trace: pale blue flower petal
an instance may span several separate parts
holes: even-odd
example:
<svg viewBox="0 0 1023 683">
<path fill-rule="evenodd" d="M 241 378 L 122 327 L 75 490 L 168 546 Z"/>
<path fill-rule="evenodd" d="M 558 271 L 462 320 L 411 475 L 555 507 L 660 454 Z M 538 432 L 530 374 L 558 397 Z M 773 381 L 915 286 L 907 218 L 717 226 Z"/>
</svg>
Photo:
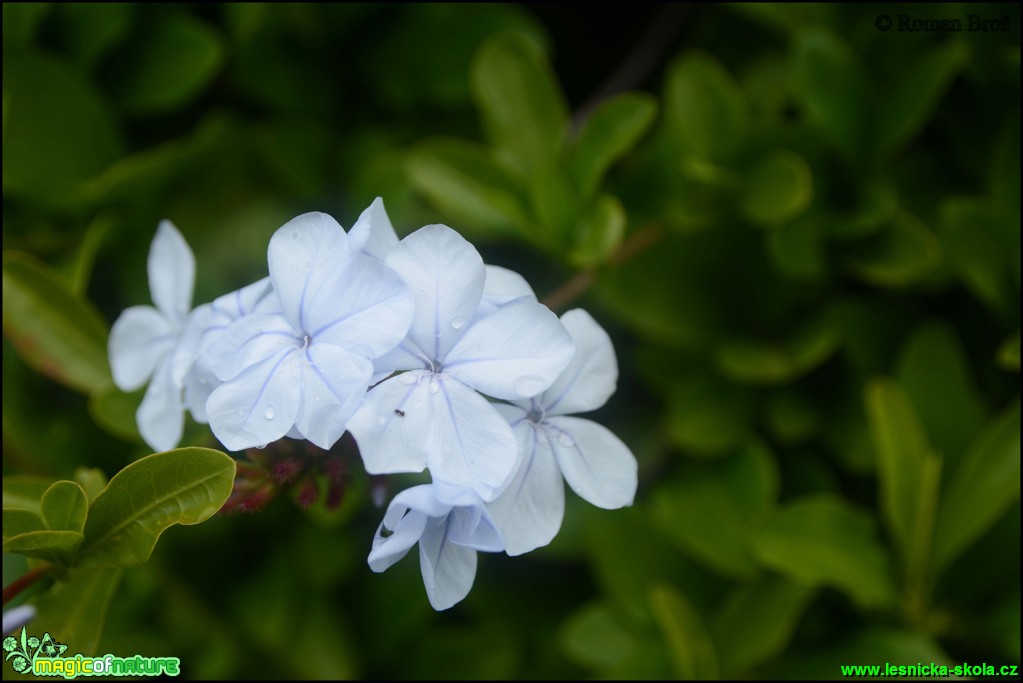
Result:
<svg viewBox="0 0 1023 683">
<path fill-rule="evenodd" d="M 423 440 L 432 430 L 432 413 L 426 409 L 429 383 L 421 381 L 430 374 L 423 371 L 414 371 L 384 381 L 368 392 L 361 405 L 349 421 L 347 427 L 357 442 L 367 473 L 374 474 L 422 471 L 427 465 L 429 450 L 423 447 Z"/>
<path fill-rule="evenodd" d="M 208 417 L 206 413 L 206 403 L 211 393 L 221 382 L 209 367 L 204 358 L 200 357 L 185 376 L 184 385 L 184 404 L 196 422 L 204 424 L 208 423 Z"/>
<path fill-rule="evenodd" d="M 406 337 L 399 345 L 384 355 L 374 359 L 374 367 L 376 371 L 384 376 L 396 371 L 420 369 L 430 369 L 434 364 L 426 353 L 420 349 L 416 345 L 410 338 Z"/>
<path fill-rule="evenodd" d="M 182 436 L 184 423 L 184 409 L 182 403 L 182 387 L 173 381 L 171 358 L 164 359 L 156 369 L 136 414 L 136 421 L 140 434 L 145 442 L 156 452 L 167 451 L 177 446 Z"/>
<path fill-rule="evenodd" d="M 349 232 L 349 241 L 353 251 L 359 251 L 382 261 L 393 247 L 397 245 L 399 241 L 396 233 L 384 207 L 382 198 L 377 197 L 366 210 L 364 210 Z"/>
<path fill-rule="evenodd" d="M 536 302 L 537 298 L 527 281 L 519 274 L 513 271 L 502 267 L 491 265 L 486 265 L 486 277 L 483 296 L 475 317 L 481 317 L 494 311 L 506 304 L 521 298 Z"/>
<path fill-rule="evenodd" d="M 5 635 L 13 633 L 26 626 L 36 616 L 36 608 L 31 605 L 24 604 L 2 613 L 2 633 Z"/>
<path fill-rule="evenodd" d="M 434 609 L 439 611 L 447 609 L 464 599 L 471 589 L 475 576 L 477 564 L 476 550 L 446 541 L 446 519 L 430 519 L 419 543 L 421 567 L 428 598 Z"/>
<path fill-rule="evenodd" d="M 558 533 L 563 519 L 565 503 L 563 478 L 556 459 L 545 436 L 537 434 L 537 427 L 533 422 L 526 420 L 520 422 L 514 429 L 522 455 L 512 480 L 498 498 L 488 506 L 495 523 L 503 535 L 507 554 L 512 556 L 519 555 L 549 544 Z"/>
<path fill-rule="evenodd" d="M 251 284 L 217 298 L 211 304 L 213 311 L 224 319 L 231 321 L 235 320 L 254 311 L 257 305 L 272 292 L 272 288 L 269 277 L 265 277 Z"/>
<path fill-rule="evenodd" d="M 193 254 L 183 237 L 173 224 L 167 220 L 162 220 L 159 225 L 149 251 L 147 264 L 149 284 L 152 300 L 158 309 L 178 324 L 183 323 L 191 307 L 195 275 L 195 262 Z"/>
<path fill-rule="evenodd" d="M 378 527 L 368 559 L 368 563 L 372 571 L 379 573 L 384 571 L 403 558 L 414 545 L 419 542 L 426 527 L 428 519 L 427 515 L 402 505 L 395 506 L 393 500 L 388 512 L 388 518 L 393 509 L 402 513 L 393 523 L 386 518 Z M 386 528 L 392 533 L 388 536 L 384 536 L 382 531 Z"/>
<path fill-rule="evenodd" d="M 184 385 L 187 373 L 189 373 L 197 358 L 200 344 L 204 330 L 209 324 L 212 313 L 211 304 L 204 304 L 194 309 L 188 316 L 183 327 L 178 335 L 171 354 L 171 370 L 174 383 L 179 387 Z"/>
<path fill-rule="evenodd" d="M 569 486 L 580 496 L 597 507 L 613 509 L 631 505 L 635 496 L 637 485 L 637 464 L 634 456 L 627 446 L 606 427 L 586 419 L 570 417 L 556 417 L 548 420 L 543 426 L 549 443 L 555 454 L 560 468 Z"/>
<path fill-rule="evenodd" d="M 368 358 L 378 357 L 396 347 L 406 334 L 412 321 L 414 300 L 403 280 L 380 261 L 363 255 L 355 255 L 332 291 L 324 291 L 307 299 L 307 332 L 315 341 L 341 346 Z"/>
<path fill-rule="evenodd" d="M 489 552 L 499 552 L 505 550 L 505 543 L 502 536 L 483 501 L 473 494 L 476 500 L 473 504 L 454 507 L 448 515 L 447 532 L 449 542 L 480 551 Z"/>
<path fill-rule="evenodd" d="M 316 342 L 302 351 L 305 360 L 301 364 L 302 404 L 296 422 L 299 432 L 308 440 L 320 448 L 329 449 L 344 433 L 346 424 L 363 398 L 372 372 L 372 363 L 367 359 L 333 345 Z"/>
<path fill-rule="evenodd" d="M 239 319 L 229 326 L 218 341 L 207 350 L 206 356 L 217 377 L 223 381 L 228 381 L 251 366 L 288 348 L 299 348 L 303 345 L 296 335 L 295 331 L 285 317 L 280 314 L 253 314 Z"/>
<path fill-rule="evenodd" d="M 489 396 L 509 400 L 526 398 L 537 395 L 549 387 L 571 360 L 574 352 L 574 345 L 570 336 L 556 316 L 543 305 L 524 300 L 510 303 L 491 314 L 474 322 L 448 353 L 443 368 L 463 382 Z"/>
<path fill-rule="evenodd" d="M 347 235 L 336 221 L 326 214 L 315 212 L 296 217 L 277 230 L 271 238 L 268 249 L 268 266 L 272 284 L 287 319 L 295 330 L 312 334 L 307 316 L 319 306 L 339 296 L 338 280 L 348 266 L 351 256 Z"/>
<path fill-rule="evenodd" d="M 228 450 L 236 451 L 268 444 L 281 438 L 290 430 L 295 421 L 301 398 L 301 348 L 292 346 L 246 369 L 214 390 L 207 401 L 206 410 L 212 432 Z"/>
<path fill-rule="evenodd" d="M 415 315 L 409 333 L 410 340 L 433 360 L 441 360 L 472 320 L 482 296 L 486 272 L 481 258 L 475 248 L 451 228 L 441 225 L 428 225 L 407 236 L 387 255 L 386 262 L 408 283 L 415 299 Z"/>
<path fill-rule="evenodd" d="M 172 322 L 161 312 L 150 306 L 134 306 L 123 311 L 112 327 L 109 338 L 108 353 L 114 382 L 122 391 L 132 391 L 141 387 L 152 374 L 158 363 L 164 359 L 172 348 L 177 332 Z"/>
<path fill-rule="evenodd" d="M 610 337 L 584 309 L 574 309 L 562 314 L 561 321 L 571 335 L 576 347 L 576 352 L 572 361 L 540 399 L 548 415 L 560 415 L 591 411 L 601 407 L 615 391 L 618 374 L 617 362 Z"/>
</svg>

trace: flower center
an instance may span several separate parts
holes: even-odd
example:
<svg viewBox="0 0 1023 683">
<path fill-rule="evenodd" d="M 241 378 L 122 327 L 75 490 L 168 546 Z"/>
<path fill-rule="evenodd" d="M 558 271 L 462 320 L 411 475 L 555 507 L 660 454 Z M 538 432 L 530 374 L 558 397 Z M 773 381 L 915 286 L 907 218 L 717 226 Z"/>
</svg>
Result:
<svg viewBox="0 0 1023 683">
<path fill-rule="evenodd" d="M 542 404 L 540 404 L 534 401 L 532 408 L 527 414 L 527 418 L 532 422 L 538 424 L 544 420 L 545 416 L 545 410 Z"/>
</svg>

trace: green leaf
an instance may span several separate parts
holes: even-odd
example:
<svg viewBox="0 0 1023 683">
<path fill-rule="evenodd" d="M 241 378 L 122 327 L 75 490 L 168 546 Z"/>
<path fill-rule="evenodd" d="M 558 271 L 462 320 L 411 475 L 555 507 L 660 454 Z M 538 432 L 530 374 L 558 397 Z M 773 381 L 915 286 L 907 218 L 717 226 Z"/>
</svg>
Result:
<svg viewBox="0 0 1023 683">
<path fill-rule="evenodd" d="M 871 514 L 831 494 L 815 494 L 791 501 L 759 528 L 754 536 L 754 551 L 765 565 L 797 581 L 810 585 L 830 585 L 845 592 L 860 605 L 867 608 L 891 606 L 895 596 L 887 555 L 877 536 L 877 531 Z"/>
<path fill-rule="evenodd" d="M 937 106 L 955 78 L 966 65 L 969 59 L 969 44 L 964 40 L 949 40 L 923 51 L 902 71 L 886 96 L 882 98 L 878 113 L 878 144 L 881 149 L 888 150 L 900 147 L 919 133 L 933 115 Z"/>
<path fill-rule="evenodd" d="M 48 632 L 60 641 L 68 644 L 71 649 L 86 656 L 100 656 L 99 644 L 107 612 L 123 572 L 121 569 L 78 569 L 70 574 L 70 580 L 58 582 L 55 587 L 36 601 L 37 613 L 32 622 L 33 632 Z"/>
<path fill-rule="evenodd" d="M 3 539 L 3 553 L 15 553 L 46 561 L 63 566 L 72 566 L 75 556 L 83 541 L 83 536 L 80 532 L 55 530 L 38 530 Z"/>
<path fill-rule="evenodd" d="M 56 381 L 79 392 L 88 393 L 97 387 L 111 383 L 106 347 L 107 333 L 104 323 L 91 304 L 74 296 L 67 285 L 48 268 L 29 255 L 5 250 L 3 257 L 3 329 L 28 365 Z"/>
<path fill-rule="evenodd" d="M 116 159 L 121 153 L 120 137 L 106 103 L 80 71 L 51 57 L 25 50 L 14 58 L 4 59 L 3 71 L 5 106 L 5 131 L 3 150 L 3 189 L 5 196 L 22 197 L 50 207 L 65 207 L 74 203 L 74 187 L 92 177 Z"/>
<path fill-rule="evenodd" d="M 942 255 L 940 244 L 933 234 L 917 219 L 907 212 L 900 210 L 888 229 L 858 245 L 854 255 L 848 262 L 848 268 L 852 274 L 869 283 L 884 287 L 905 287 L 929 275 L 940 262 Z"/>
<path fill-rule="evenodd" d="M 747 578 L 756 574 L 758 567 L 749 550 L 749 538 L 753 523 L 775 503 L 778 489 L 778 476 L 772 454 L 760 445 L 751 445 L 730 457 L 715 461 L 655 490 L 652 499 L 652 516 L 665 534 L 684 550 L 720 573 Z"/>
<path fill-rule="evenodd" d="M 531 207 L 543 231 L 539 244 L 555 246 L 561 251 L 568 242 L 579 219 L 580 207 L 580 199 L 567 172 L 559 164 L 551 163 L 537 166 L 530 175 L 527 184 Z"/>
<path fill-rule="evenodd" d="M 698 160 L 721 162 L 729 159 L 743 138 L 747 125 L 747 107 L 739 86 L 721 64 L 710 55 L 700 52 L 690 52 L 675 60 L 669 67 L 664 98 L 664 118 L 670 133 L 684 155 Z"/>
<path fill-rule="evenodd" d="M 740 202 L 741 211 L 752 222 L 767 228 L 782 225 L 801 215 L 811 204 L 813 197 L 813 177 L 811 169 L 803 157 L 788 150 L 776 150 L 757 162 L 746 174 Z"/>
<path fill-rule="evenodd" d="M 56 30 L 60 35 L 70 54 L 74 55 L 76 63 L 84 64 L 92 68 L 115 46 L 131 34 L 132 22 L 136 7 L 127 3 L 61 3 L 55 18 Z"/>
<path fill-rule="evenodd" d="M 791 638 L 801 615 L 815 593 L 812 588 L 773 574 L 763 574 L 755 583 L 738 587 L 723 605 L 712 623 L 712 631 L 719 655 L 723 677 L 746 678 L 742 674 L 770 659 L 786 648 Z"/>
<path fill-rule="evenodd" d="M 531 39 L 517 33 L 502 33 L 489 38 L 479 49 L 470 66 L 470 86 L 473 97 L 482 114 L 489 139 L 498 149 L 502 157 L 510 160 L 521 173 L 527 174 L 557 159 L 569 122 L 567 107 L 559 85 L 543 52 Z"/>
<path fill-rule="evenodd" d="M 882 512 L 902 554 L 911 588 L 919 590 L 930 558 L 937 504 L 937 493 L 940 480 L 941 458 L 933 453 L 913 405 L 899 384 L 886 379 L 875 379 L 868 384 L 865 393 L 865 402 L 873 444 L 877 454 Z"/>
<path fill-rule="evenodd" d="M 1002 343 L 997 352 L 997 362 L 1000 367 L 1012 371 L 1020 372 L 1020 332 L 1017 331 Z"/>
<path fill-rule="evenodd" d="M 661 629 L 674 665 L 674 671 L 677 678 L 682 679 L 710 680 L 717 677 L 718 664 L 713 642 L 707 633 L 700 616 L 688 599 L 675 587 L 667 583 L 657 583 L 650 588 L 649 597 L 651 609 Z"/>
<path fill-rule="evenodd" d="M 795 41 L 795 59 L 796 94 L 800 99 L 809 121 L 852 160 L 859 157 L 867 140 L 868 132 L 865 128 L 867 95 L 867 81 L 857 57 L 844 42 L 833 34 L 819 29 L 810 29 L 799 34 Z"/>
<path fill-rule="evenodd" d="M 779 225 L 765 234 L 768 253 L 774 266 L 780 275 L 787 279 L 801 282 L 822 280 L 828 272 L 821 220 L 812 216 L 805 216 L 799 219 Z"/>
<path fill-rule="evenodd" d="M 235 473 L 235 461 L 221 452 L 203 448 L 183 448 L 144 457 L 121 470 L 94 501 L 85 528 L 85 539 L 80 558 L 82 566 L 128 566 L 141 564 L 147 561 L 159 537 L 165 529 L 176 524 L 188 525 L 201 523 L 217 512 L 231 494 Z"/>
<path fill-rule="evenodd" d="M 1018 306 L 1018 297 L 1011 270 L 1011 263 L 1017 250 L 1013 250 L 1002 235 L 1013 229 L 996 206 L 990 200 L 974 197 L 952 197 L 941 203 L 937 225 L 937 234 L 950 267 L 977 298 L 999 313 L 1008 314 Z"/>
<path fill-rule="evenodd" d="M 569 260 L 572 265 L 578 268 L 594 267 L 607 261 L 615 252 L 621 243 L 625 230 L 627 220 L 624 208 L 618 198 L 611 195 L 600 195 L 580 217 L 576 231 L 576 244 L 569 254 Z"/>
<path fill-rule="evenodd" d="M 718 455 L 746 442 L 751 432 L 752 424 L 752 396 L 748 389 L 711 377 L 703 378 L 693 377 L 677 382 L 669 396 L 666 416 L 667 422 L 667 435 L 674 445 L 695 455 Z"/>
<path fill-rule="evenodd" d="M 724 343 L 715 352 L 716 365 L 722 374 L 737 382 L 749 384 L 782 384 L 787 383 L 817 367 L 833 354 L 841 341 L 837 328 L 826 315 L 805 324 L 788 339 L 780 343 L 745 340 L 737 340 Z"/>
<path fill-rule="evenodd" d="M 174 109 L 187 103 L 199 94 L 215 77 L 221 65 L 224 52 L 219 35 L 205 22 L 188 13 L 173 11 L 134 34 L 129 43 L 120 50 L 113 83 L 114 97 L 132 115 L 151 115 Z"/>
<path fill-rule="evenodd" d="M 41 519 L 41 500 L 43 495 L 54 481 L 52 478 L 23 475 L 12 475 L 3 477 L 3 507 L 20 509 L 32 512 Z"/>
<path fill-rule="evenodd" d="M 74 479 L 81 487 L 85 493 L 90 504 L 102 490 L 106 487 L 108 481 L 103 471 L 98 468 L 94 468 L 78 467 L 74 473 Z"/>
<path fill-rule="evenodd" d="M 415 189 L 439 210 L 462 228 L 483 233 L 515 235 L 527 230 L 531 222 L 527 215 L 525 200 L 516 181 L 495 159 L 492 150 L 478 144 L 452 138 L 430 138 L 413 147 L 407 161 L 409 179 Z"/>
<path fill-rule="evenodd" d="M 931 445 L 943 455 L 946 469 L 956 463 L 981 427 L 988 413 L 984 400 L 976 386 L 964 351 L 954 330 L 940 321 L 922 325 L 905 344 L 896 371 L 896 379 L 906 393 L 915 409 Z"/>
<path fill-rule="evenodd" d="M 802 442 L 814 435 L 820 426 L 821 416 L 818 406 L 803 395 L 792 390 L 788 389 L 772 397 L 767 406 L 767 425 L 772 435 L 781 443 L 789 444 Z"/>
<path fill-rule="evenodd" d="M 3 24 L 3 40 L 5 48 L 10 45 L 24 45 L 31 42 L 40 23 L 53 8 L 52 3 L 35 2 L 37 3 L 4 3 L 2 8 Z"/>
<path fill-rule="evenodd" d="M 58 531 L 72 531 L 80 534 L 83 530 L 88 512 L 88 500 L 84 490 L 78 483 L 70 481 L 58 481 L 51 485 L 44 494 L 41 500 L 41 509 L 42 517 L 48 529 Z"/>
<path fill-rule="evenodd" d="M 938 571 L 954 559 L 991 526 L 1020 496 L 1020 405 L 1015 402 L 999 415 L 992 419 L 976 439 L 968 452 L 951 475 L 947 489 L 942 497 L 937 517 L 934 547 L 934 561 Z"/>
<path fill-rule="evenodd" d="M 46 530 L 45 524 L 39 515 L 29 510 L 15 507 L 9 507 L 5 498 L 3 510 L 3 540 L 24 534 Z"/>
<path fill-rule="evenodd" d="M 562 626 L 559 639 L 561 648 L 566 656 L 579 665 L 590 669 L 605 670 L 618 666 L 632 655 L 637 648 L 636 637 L 621 625 L 605 603 L 595 601 L 586 604 L 571 615 Z"/>
<path fill-rule="evenodd" d="M 631 150 L 649 129 L 656 115 L 657 105 L 655 98 L 643 92 L 624 92 L 602 102 L 584 121 L 575 140 L 567 154 L 568 168 L 582 196 L 589 197 L 596 191 L 608 169 Z"/>
</svg>

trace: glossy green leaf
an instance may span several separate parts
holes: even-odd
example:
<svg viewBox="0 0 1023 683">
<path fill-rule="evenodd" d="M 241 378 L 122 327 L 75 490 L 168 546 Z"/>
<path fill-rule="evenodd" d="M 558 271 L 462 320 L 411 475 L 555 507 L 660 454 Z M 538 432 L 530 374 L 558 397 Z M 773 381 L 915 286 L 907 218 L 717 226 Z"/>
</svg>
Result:
<svg viewBox="0 0 1023 683">
<path fill-rule="evenodd" d="M 809 121 L 850 158 L 857 158 L 862 152 L 868 133 L 866 129 L 868 94 L 867 79 L 857 57 L 846 43 L 832 33 L 816 29 L 801 32 L 795 40 L 794 64 L 797 87 L 796 91 Z"/>
<path fill-rule="evenodd" d="M 677 382 L 669 395 L 666 420 L 666 431 L 673 444 L 685 452 L 700 455 L 718 455 L 746 442 L 752 430 L 753 397 L 748 389 L 714 378 L 687 377 Z"/>
<path fill-rule="evenodd" d="M 114 83 L 114 96 L 126 110 L 135 115 L 148 115 L 164 112 L 185 104 L 198 95 L 215 77 L 223 60 L 224 52 L 220 37 L 207 23 L 190 14 L 175 11 L 169 13 L 162 19 L 137 32 L 119 52 L 121 58 L 117 65 L 117 77 Z"/>
<path fill-rule="evenodd" d="M 761 445 L 751 445 L 728 457 L 711 463 L 659 488 L 652 497 L 652 515 L 665 534 L 688 553 L 720 573 L 747 578 L 756 574 L 758 567 L 750 551 L 749 538 L 754 522 L 774 505 L 778 489 L 778 476 L 772 454 Z"/>
<path fill-rule="evenodd" d="M 144 563 L 149 557 L 160 535 L 169 527 L 176 524 L 188 525 L 201 523 L 217 512 L 231 494 L 235 473 L 235 461 L 221 452 L 202 448 L 183 448 L 145 457 L 126 467 L 112 478 L 106 488 L 93 502 L 85 528 L 85 539 L 80 559 L 82 566 L 129 566 Z"/>
<path fill-rule="evenodd" d="M 747 125 L 747 107 L 740 88 L 724 67 L 711 56 L 701 52 L 689 52 L 669 65 L 664 98 L 664 117 L 672 137 L 685 156 L 707 161 L 723 161 L 729 159 L 744 136 Z"/>
<path fill-rule="evenodd" d="M 855 254 L 847 261 L 849 271 L 857 277 L 869 283 L 884 287 L 904 287 L 916 282 L 930 274 L 941 261 L 942 253 L 940 243 L 924 224 L 907 212 L 899 211 L 888 229 L 858 245 Z"/>
<path fill-rule="evenodd" d="M 725 376 L 737 382 L 749 384 L 780 384 L 788 382 L 812 370 L 830 357 L 838 347 L 840 340 L 836 326 L 825 316 L 805 324 L 781 344 L 770 342 L 739 340 L 723 343 L 715 352 L 716 365 Z"/>
<path fill-rule="evenodd" d="M 580 209 L 580 198 L 566 170 L 559 164 L 551 163 L 537 166 L 529 176 L 527 187 L 533 215 L 536 216 L 543 231 L 543 240 L 538 243 L 542 245 L 555 245 L 561 249 L 568 243 L 579 217 Z"/>
<path fill-rule="evenodd" d="M 86 495 L 89 503 L 91 503 L 107 485 L 108 481 L 102 470 L 96 468 L 78 467 L 74 473 L 74 480 L 79 484 Z"/>
<path fill-rule="evenodd" d="M 89 393 L 96 387 L 111 383 L 106 347 L 107 329 L 91 304 L 74 296 L 67 285 L 48 268 L 27 254 L 5 251 L 3 258 L 3 329 L 22 357 L 33 368 L 58 382 L 83 393 Z"/>
<path fill-rule="evenodd" d="M 16 507 L 9 507 L 5 499 L 3 510 L 3 540 L 24 534 L 46 530 L 45 524 L 39 515 L 29 510 Z"/>
<path fill-rule="evenodd" d="M 5 135 L 3 149 L 3 188 L 5 196 L 24 197 L 45 206 L 64 207 L 74 203 L 74 189 L 79 183 L 93 177 L 121 154 L 120 136 L 106 103 L 80 71 L 49 56 L 25 51 L 4 61 L 3 73 L 5 105 Z"/>
<path fill-rule="evenodd" d="M 716 615 L 712 625 L 712 631 L 721 663 L 721 672 L 724 677 L 737 677 L 768 660 L 786 648 L 805 609 L 815 592 L 811 587 L 770 573 L 761 576 L 754 583 L 740 586 L 732 593 Z"/>
<path fill-rule="evenodd" d="M 776 150 L 758 161 L 745 175 L 740 207 L 744 215 L 753 223 L 766 227 L 782 225 L 794 219 L 804 212 L 813 200 L 813 175 L 804 157 L 788 150 Z"/>
<path fill-rule="evenodd" d="M 942 497 L 938 512 L 934 545 L 934 560 L 939 570 L 954 559 L 993 524 L 1020 496 L 1020 406 L 1016 401 L 999 415 L 991 420 L 978 436 L 957 468 L 951 473 L 948 486 Z"/>
<path fill-rule="evenodd" d="M 997 352 L 997 361 L 1000 367 L 1012 371 L 1020 372 L 1020 332 L 1017 331 L 1002 343 Z"/>
<path fill-rule="evenodd" d="M 651 95 L 639 92 L 625 92 L 614 96 L 601 103 L 584 121 L 575 140 L 568 151 L 567 160 L 568 168 L 582 196 L 587 198 L 596 191 L 609 168 L 617 161 L 631 151 L 653 123 L 657 110 L 657 102 Z"/>
<path fill-rule="evenodd" d="M 870 514 L 838 497 L 828 494 L 815 494 L 791 501 L 765 522 L 754 534 L 753 549 L 762 563 L 784 575 L 808 585 L 828 585 L 842 590 L 861 606 L 868 608 L 890 606 L 896 596 L 887 555 L 877 536 L 877 530 Z"/>
<path fill-rule="evenodd" d="M 896 379 L 909 398 L 931 445 L 942 454 L 946 468 L 957 462 L 983 424 L 988 412 L 983 399 L 977 388 L 967 359 L 958 337 L 947 324 L 935 322 L 920 327 L 903 348 L 896 371 Z"/>
<path fill-rule="evenodd" d="M 931 553 L 937 504 L 937 497 L 942 459 L 932 451 L 927 435 L 908 396 L 898 384 L 886 379 L 874 379 L 865 390 L 865 402 L 872 440 L 877 454 L 882 512 L 904 559 L 910 581 L 921 581 Z"/>
<path fill-rule="evenodd" d="M 914 137 L 934 114 L 939 103 L 957 75 L 967 64 L 969 56 L 969 44 L 962 40 L 948 40 L 922 51 L 901 72 L 886 96 L 882 98 L 878 113 L 878 146 L 885 150 L 899 147 Z"/>
<path fill-rule="evenodd" d="M 562 627 L 559 640 L 562 650 L 568 658 L 580 665 L 591 669 L 604 670 L 617 666 L 628 659 L 637 648 L 636 637 L 621 625 L 607 605 L 600 602 L 589 602 L 570 615 Z"/>
<path fill-rule="evenodd" d="M 85 491 L 78 483 L 70 481 L 58 481 L 51 485 L 43 495 L 41 502 L 41 511 L 42 517 L 48 529 L 59 531 L 70 531 L 81 533 L 84 527 L 88 510 L 88 501 Z"/>
<path fill-rule="evenodd" d="M 3 508 L 15 508 L 29 511 L 41 518 L 41 502 L 44 492 L 54 483 L 54 479 L 29 475 L 12 475 L 3 477 Z"/>
<path fill-rule="evenodd" d="M 698 613 L 686 597 L 673 585 L 666 583 L 657 583 L 650 588 L 649 597 L 651 610 L 660 627 L 673 663 L 676 677 L 680 679 L 710 680 L 717 677 L 718 664 L 713 642 L 707 632 Z"/>
<path fill-rule="evenodd" d="M 515 179 L 495 160 L 492 150 L 478 144 L 452 138 L 432 138 L 416 144 L 406 161 L 412 186 L 432 204 L 462 228 L 484 233 L 515 234 L 531 223 L 527 215 L 526 201 Z"/>
<path fill-rule="evenodd" d="M 54 587 L 36 601 L 37 613 L 32 622 L 32 629 L 41 633 L 48 632 L 61 642 L 67 643 L 71 649 L 86 656 L 100 656 L 99 644 L 109 607 L 123 573 L 123 569 L 78 569 L 71 573 L 68 581 L 59 581 Z"/>
<path fill-rule="evenodd" d="M 480 110 L 489 137 L 503 157 L 511 161 L 522 173 L 527 174 L 557 159 L 567 130 L 568 112 L 564 97 L 546 57 L 533 41 L 517 33 L 501 33 L 490 38 L 478 50 L 470 66 L 470 86 L 473 97 Z"/>
<path fill-rule="evenodd" d="M 83 536 L 81 532 L 58 530 L 41 530 L 24 533 L 3 540 L 3 553 L 14 553 L 64 566 L 70 566 L 74 563 L 76 555 L 83 541 Z"/>
<path fill-rule="evenodd" d="M 986 199 L 974 197 L 952 197 L 941 203 L 937 225 L 938 236 L 949 264 L 967 287 L 982 301 L 998 312 L 1008 313 L 1018 305 L 1018 299 L 1010 268 L 1015 253 L 1009 248 L 1001 234 L 1012 229 L 993 203 Z"/>
<path fill-rule="evenodd" d="M 577 236 L 575 246 L 569 253 L 569 260 L 572 265 L 582 268 L 597 266 L 607 261 L 621 244 L 624 235 L 627 219 L 624 208 L 618 198 L 611 195 L 600 195 L 586 210 L 579 219 L 578 225 L 575 231 Z"/>
</svg>

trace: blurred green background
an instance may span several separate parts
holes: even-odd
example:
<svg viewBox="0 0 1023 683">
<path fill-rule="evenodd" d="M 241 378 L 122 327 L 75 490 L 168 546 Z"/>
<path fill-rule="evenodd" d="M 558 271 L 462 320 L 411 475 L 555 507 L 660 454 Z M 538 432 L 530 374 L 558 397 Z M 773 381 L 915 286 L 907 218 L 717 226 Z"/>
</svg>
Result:
<svg viewBox="0 0 1023 683">
<path fill-rule="evenodd" d="M 364 562 L 380 517 L 357 459 L 340 509 L 299 509 L 284 492 L 258 514 L 221 515 L 200 526 L 168 530 L 148 565 L 127 571 L 106 616 L 99 652 L 179 656 L 187 678 L 840 677 L 839 664 L 1020 661 L 1020 303 L 1019 8 L 1014 5 L 527 5 L 3 4 L 4 472 L 68 478 L 81 465 L 113 473 L 148 451 L 133 428 L 135 396 L 111 390 L 105 350 L 108 326 L 127 305 L 148 304 L 146 252 L 160 218 L 172 219 L 197 254 L 196 304 L 265 276 L 267 239 L 299 212 L 325 210 L 347 227 L 380 195 L 400 235 L 432 222 L 448 223 L 473 241 L 487 262 L 519 270 L 552 305 L 586 307 L 612 334 L 621 368 L 618 393 L 594 416 L 629 444 L 640 463 L 640 485 L 634 508 L 602 512 L 570 495 L 562 531 L 552 545 L 520 558 L 481 554 L 475 586 L 466 601 L 442 614 L 428 607 L 415 554 L 378 576 Z M 912 21 L 961 20 L 964 31 L 900 31 L 900 13 Z M 188 423 L 184 445 L 217 446 L 205 426 Z M 1008 20 L 1008 30 L 967 31 L 970 16 Z M 22 557 L 4 555 L 4 585 L 26 570 Z"/>
</svg>

